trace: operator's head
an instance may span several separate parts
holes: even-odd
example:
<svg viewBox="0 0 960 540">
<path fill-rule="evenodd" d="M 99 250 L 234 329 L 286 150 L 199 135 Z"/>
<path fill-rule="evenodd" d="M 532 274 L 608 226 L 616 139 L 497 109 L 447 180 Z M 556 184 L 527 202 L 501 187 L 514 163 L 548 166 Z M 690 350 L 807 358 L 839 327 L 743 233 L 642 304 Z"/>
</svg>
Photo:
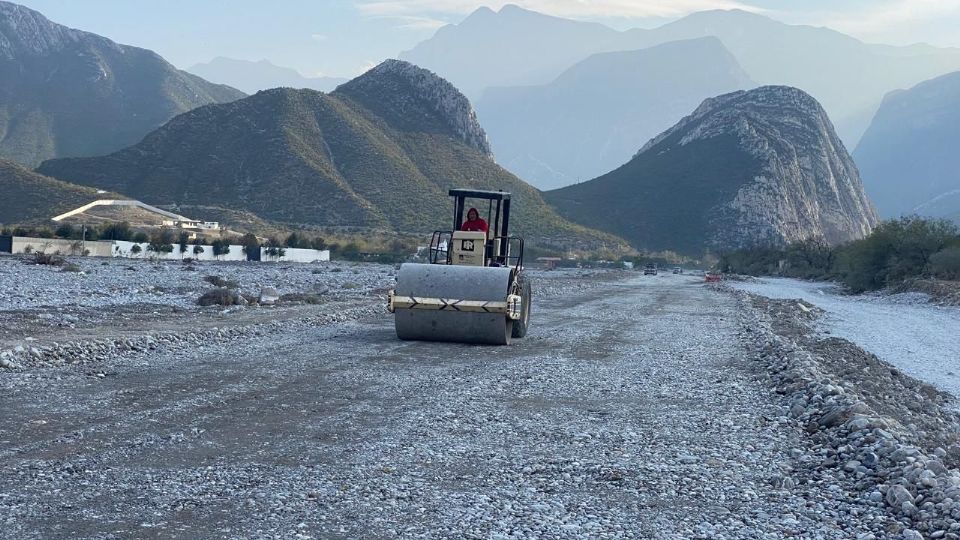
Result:
<svg viewBox="0 0 960 540">
<path fill-rule="evenodd" d="M 474 208 L 470 208 L 467 214 L 467 219 L 470 221 L 474 221 L 478 219 L 479 219 L 479 215 L 478 211 Z"/>
</svg>

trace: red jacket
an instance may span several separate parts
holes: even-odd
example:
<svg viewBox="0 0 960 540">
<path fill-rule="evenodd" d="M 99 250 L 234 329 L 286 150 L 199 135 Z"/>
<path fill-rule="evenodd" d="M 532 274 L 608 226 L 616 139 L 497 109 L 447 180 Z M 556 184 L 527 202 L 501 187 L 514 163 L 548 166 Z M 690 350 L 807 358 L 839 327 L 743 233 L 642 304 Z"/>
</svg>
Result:
<svg viewBox="0 0 960 540">
<path fill-rule="evenodd" d="M 472 211 L 477 214 L 477 218 L 473 220 L 468 220 L 463 223 L 461 227 L 461 231 L 467 231 L 488 232 L 488 226 L 486 221 L 479 217 L 479 213 L 475 208 L 471 208 L 467 213 L 468 217 Z"/>
</svg>

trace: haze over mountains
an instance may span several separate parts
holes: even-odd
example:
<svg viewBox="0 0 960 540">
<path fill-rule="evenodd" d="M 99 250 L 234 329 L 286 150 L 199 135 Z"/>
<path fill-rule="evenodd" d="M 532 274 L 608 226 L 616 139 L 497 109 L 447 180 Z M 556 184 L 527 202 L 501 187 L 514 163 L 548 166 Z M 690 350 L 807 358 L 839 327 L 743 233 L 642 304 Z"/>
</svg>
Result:
<svg viewBox="0 0 960 540">
<path fill-rule="evenodd" d="M 75 183 L 120 191 L 149 203 L 211 206 L 249 211 L 275 222 L 338 226 L 360 226 L 394 230 L 426 232 L 449 225 L 447 189 L 464 186 L 511 191 L 517 203 L 517 229 L 542 245 L 573 245 L 604 242 L 616 245 L 617 239 L 564 221 L 543 200 L 539 192 L 493 162 L 485 136 L 466 98 L 447 82 L 425 70 L 394 59 L 345 84 L 329 95 L 310 90 L 278 89 L 266 91 L 232 103 L 203 107 L 184 114 L 152 133 L 135 146 L 105 157 L 51 160 L 43 164 L 38 171 Z"/>
<path fill-rule="evenodd" d="M 244 96 L 239 90 L 209 82 L 175 68 L 152 51 L 117 44 L 103 37 L 55 24 L 39 13 L 15 4 L 0 1 L 0 156 L 32 167 L 51 157 L 97 155 L 113 151 L 137 142 L 146 134 L 180 113 L 205 104 L 231 101 Z"/>
<path fill-rule="evenodd" d="M 487 89 L 494 87 L 540 85 L 549 83 L 572 65 L 597 52 L 635 50 L 673 41 L 712 36 L 719 38 L 754 83 L 795 86 L 808 92 L 823 104 L 848 147 L 854 148 L 884 94 L 960 68 L 960 49 L 944 49 L 927 46 L 896 47 L 868 44 L 829 29 L 784 24 L 759 15 L 737 10 L 699 12 L 653 30 L 637 29 L 620 32 L 597 24 L 559 19 L 507 5 L 497 13 L 482 7 L 461 23 L 441 28 L 434 37 L 421 43 L 400 57 L 439 73 L 476 99 Z M 499 146 L 496 136 L 492 141 L 495 148 Z M 598 75 L 597 85 L 606 80 Z"/>
<path fill-rule="evenodd" d="M 687 115 L 706 98 L 755 86 L 734 58 L 718 39 L 710 37 L 668 43 L 647 49 L 594 54 L 575 65 L 547 85 L 488 89 L 478 104 L 478 114 L 492 142 L 495 156 L 500 164 L 542 189 L 556 188 L 596 177 L 618 167 L 630 159 L 643 144 Z"/>
<path fill-rule="evenodd" d="M 855 165 L 838 138 L 825 111 L 812 97 L 796 88 L 769 86 L 708 99 L 692 114 L 650 142 L 627 164 L 597 179 L 546 193 L 548 201 L 571 219 L 624 237 L 637 247 L 652 250 L 673 250 L 689 254 L 760 245 L 775 246 L 816 238 L 834 245 L 867 236 L 878 221 L 876 212 L 866 196 Z"/>
<path fill-rule="evenodd" d="M 882 217 L 888 218 L 912 214 L 951 219 L 960 223 L 960 113 L 960 72 L 954 72 L 922 83 L 908 90 L 890 93 L 885 99 L 854 154 L 869 191 Z"/>
<path fill-rule="evenodd" d="M 217 57 L 209 62 L 197 64 L 186 70 L 191 73 L 212 82 L 223 84 L 236 88 L 248 94 L 253 94 L 259 91 L 278 87 L 305 88 L 326 92 L 330 91 L 349 79 L 333 77 L 305 77 L 295 69 L 278 66 L 265 59 L 256 62 L 222 57 Z"/>
</svg>

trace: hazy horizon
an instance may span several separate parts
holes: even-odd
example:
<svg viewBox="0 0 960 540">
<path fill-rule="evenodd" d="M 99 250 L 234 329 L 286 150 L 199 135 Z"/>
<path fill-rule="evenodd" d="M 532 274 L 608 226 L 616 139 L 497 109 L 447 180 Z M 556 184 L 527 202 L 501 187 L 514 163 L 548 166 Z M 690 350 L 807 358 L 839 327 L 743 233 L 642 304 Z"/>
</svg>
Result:
<svg viewBox="0 0 960 540">
<path fill-rule="evenodd" d="M 496 10 L 508 3 L 552 15 L 579 20 L 599 22 L 621 30 L 633 27 L 655 27 L 698 11 L 713 9 L 745 9 L 787 23 L 829 27 L 867 42 L 900 45 L 923 43 L 943 47 L 960 47 L 960 0 L 936 1 L 886 0 L 881 2 L 861 0 L 818 0 L 790 6 L 779 0 L 683 0 L 666 6 L 651 0 L 625 2 L 621 0 L 514 0 L 510 1 L 438 0 L 330 0 L 320 3 L 303 0 L 289 0 L 278 5 L 251 0 L 191 2 L 187 0 L 145 0 L 134 3 L 123 0 L 94 0 L 81 3 L 68 0 L 25 0 L 14 2 L 38 11 L 57 23 L 103 35 L 117 42 L 152 49 L 183 70 L 219 57 L 253 61 L 266 60 L 278 66 L 294 68 L 305 76 L 352 77 L 432 36 L 440 26 L 458 23 L 482 5 Z"/>
</svg>

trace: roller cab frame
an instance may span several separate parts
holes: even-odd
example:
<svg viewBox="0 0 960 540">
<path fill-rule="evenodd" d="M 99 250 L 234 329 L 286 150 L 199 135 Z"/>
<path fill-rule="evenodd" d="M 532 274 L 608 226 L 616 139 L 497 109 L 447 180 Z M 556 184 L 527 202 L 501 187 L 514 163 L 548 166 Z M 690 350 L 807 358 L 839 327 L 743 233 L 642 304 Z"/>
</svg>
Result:
<svg viewBox="0 0 960 540">
<path fill-rule="evenodd" d="M 524 274 L 523 259 L 524 243 L 522 237 L 510 235 L 511 194 L 506 192 L 468 189 L 450 189 L 449 194 L 454 200 L 452 230 L 436 230 L 432 235 L 428 255 L 428 264 L 402 264 L 397 280 L 397 288 L 388 293 L 388 310 L 394 314 L 397 333 L 401 339 L 498 344 L 509 344 L 511 338 L 521 338 L 526 335 L 531 313 L 531 285 Z M 488 225 L 488 232 L 460 231 L 468 206 L 475 206 Z M 468 200 L 477 200 L 480 204 L 468 205 Z"/>
</svg>

